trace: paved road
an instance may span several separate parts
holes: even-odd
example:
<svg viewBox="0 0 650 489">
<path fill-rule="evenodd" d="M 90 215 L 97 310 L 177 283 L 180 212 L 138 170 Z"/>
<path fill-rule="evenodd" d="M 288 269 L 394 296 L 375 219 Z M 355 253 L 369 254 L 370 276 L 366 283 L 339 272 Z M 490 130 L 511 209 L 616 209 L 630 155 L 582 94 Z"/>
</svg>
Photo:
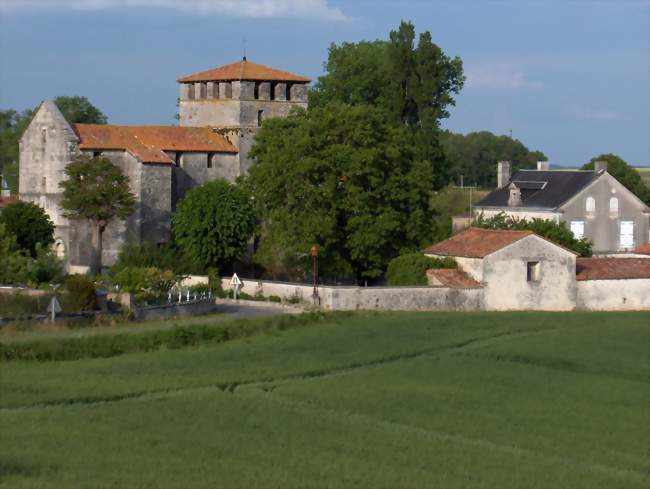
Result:
<svg viewBox="0 0 650 489">
<path fill-rule="evenodd" d="M 249 318 L 274 316 L 284 314 L 295 314 L 301 312 L 299 309 L 295 308 L 265 305 L 266 304 L 251 304 L 250 301 L 235 303 L 231 301 L 217 301 L 217 307 L 216 312 L 221 313 L 233 318 Z"/>
</svg>

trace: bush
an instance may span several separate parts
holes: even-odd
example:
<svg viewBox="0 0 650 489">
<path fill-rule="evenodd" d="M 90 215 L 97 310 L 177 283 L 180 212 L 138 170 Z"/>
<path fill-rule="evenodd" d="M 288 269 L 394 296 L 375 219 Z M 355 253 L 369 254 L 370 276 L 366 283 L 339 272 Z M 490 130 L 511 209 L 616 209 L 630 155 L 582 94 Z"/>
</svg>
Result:
<svg viewBox="0 0 650 489">
<path fill-rule="evenodd" d="M 78 310 L 93 310 L 97 307 L 95 291 L 95 287 L 92 281 L 85 275 L 69 275 L 65 281 L 64 286 L 65 290 L 69 293 L 71 300 L 71 305 Z"/>
<path fill-rule="evenodd" d="M 62 282 L 65 276 L 65 272 L 63 263 L 60 259 L 56 257 L 50 249 L 42 247 L 39 243 L 36 247 L 36 257 L 31 263 L 31 269 L 28 274 L 29 276 L 29 282 L 33 285 L 54 283 L 58 283 Z"/>
<path fill-rule="evenodd" d="M 272 295 L 268 297 L 268 300 L 271 302 L 277 303 L 281 303 L 282 301 L 281 297 L 274 295 Z"/>
<path fill-rule="evenodd" d="M 21 249 L 25 250 L 27 254 L 33 257 L 37 257 L 37 246 L 40 244 L 43 248 L 47 248 L 53 241 L 54 225 L 45 211 L 37 205 L 30 202 L 18 201 L 7 206 L 0 215 L 0 222 L 6 226 L 6 231 L 16 237 L 17 244 Z"/>
<path fill-rule="evenodd" d="M 178 247 L 174 243 L 156 244 L 150 242 L 146 242 L 142 244 L 129 244 L 124 246 L 120 251 L 116 262 L 111 268 L 111 273 L 116 273 L 125 268 L 155 268 L 165 270 L 170 270 L 178 274 L 189 274 L 197 272 L 198 270 Z"/>
<path fill-rule="evenodd" d="M 170 270 L 163 270 L 153 267 L 125 267 L 112 274 L 109 280 L 112 284 L 117 286 L 121 292 L 127 292 L 135 295 L 136 300 L 146 299 L 147 300 L 167 294 L 179 281 L 181 277 Z"/>
<path fill-rule="evenodd" d="M 392 260 L 389 264 L 386 275 L 388 285 L 395 286 L 422 285 L 427 285 L 426 271 L 429 269 L 453 269 L 457 268 L 457 262 L 452 258 L 448 258 L 440 259 L 428 257 L 420 253 L 413 253 L 400 256 Z"/>
<path fill-rule="evenodd" d="M 585 238 L 579 240 L 575 238 L 573 234 L 566 226 L 565 222 L 557 223 L 549 220 L 536 218 L 531 220 L 521 219 L 517 219 L 502 212 L 490 218 L 484 218 L 482 214 L 473 221 L 472 226 L 488 229 L 529 230 L 547 239 L 576 252 L 581 256 L 586 257 L 592 256 L 592 242 Z"/>
</svg>

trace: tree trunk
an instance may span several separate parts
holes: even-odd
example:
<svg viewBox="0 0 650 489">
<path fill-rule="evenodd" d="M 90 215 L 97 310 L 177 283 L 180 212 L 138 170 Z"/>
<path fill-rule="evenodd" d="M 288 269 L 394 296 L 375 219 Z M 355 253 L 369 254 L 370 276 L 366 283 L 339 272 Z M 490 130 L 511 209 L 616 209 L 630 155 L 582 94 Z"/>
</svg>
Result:
<svg viewBox="0 0 650 489">
<path fill-rule="evenodd" d="M 102 268 L 102 257 L 103 249 L 102 238 L 106 225 L 105 221 L 91 221 L 92 233 L 92 241 L 90 263 L 90 273 L 93 275 L 97 275 L 101 274 Z"/>
</svg>

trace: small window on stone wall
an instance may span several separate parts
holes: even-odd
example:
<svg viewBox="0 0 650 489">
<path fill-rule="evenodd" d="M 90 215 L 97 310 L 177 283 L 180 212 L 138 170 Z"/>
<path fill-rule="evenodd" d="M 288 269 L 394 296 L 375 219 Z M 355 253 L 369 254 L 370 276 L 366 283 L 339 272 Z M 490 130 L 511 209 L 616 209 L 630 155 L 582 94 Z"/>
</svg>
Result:
<svg viewBox="0 0 650 489">
<path fill-rule="evenodd" d="M 610 213 L 615 214 L 617 214 L 619 210 L 619 202 L 617 198 L 615 197 L 611 197 L 610 200 Z"/>
<path fill-rule="evenodd" d="M 286 99 L 287 101 L 291 101 L 291 90 L 292 84 L 288 83 L 287 82 L 286 89 Z"/>
<path fill-rule="evenodd" d="M 260 86 L 261 82 L 255 82 L 254 85 L 254 99 L 257 100 L 259 99 Z"/>
<path fill-rule="evenodd" d="M 207 168 L 210 169 L 213 167 L 213 161 L 214 153 L 208 153 L 207 156 Z"/>
<path fill-rule="evenodd" d="M 527 282 L 539 282 L 539 277 L 540 263 L 536 261 L 527 262 Z"/>
<path fill-rule="evenodd" d="M 180 167 L 182 167 L 182 152 L 176 152 L 175 157 L 175 166 Z"/>
</svg>

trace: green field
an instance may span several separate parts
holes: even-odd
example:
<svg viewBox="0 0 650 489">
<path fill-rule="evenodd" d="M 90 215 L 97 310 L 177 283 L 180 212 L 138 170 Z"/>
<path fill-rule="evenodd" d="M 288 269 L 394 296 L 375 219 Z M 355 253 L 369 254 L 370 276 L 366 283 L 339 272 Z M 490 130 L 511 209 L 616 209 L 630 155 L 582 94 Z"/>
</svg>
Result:
<svg viewBox="0 0 650 489">
<path fill-rule="evenodd" d="M 650 488 L 650 314 L 642 313 L 362 313 L 356 314 L 313 316 L 308 320 L 292 319 L 294 325 L 216 344 L 207 340 L 192 347 L 57 362 L 7 361 L 0 364 L 0 488 L 438 488 Z"/>
</svg>

